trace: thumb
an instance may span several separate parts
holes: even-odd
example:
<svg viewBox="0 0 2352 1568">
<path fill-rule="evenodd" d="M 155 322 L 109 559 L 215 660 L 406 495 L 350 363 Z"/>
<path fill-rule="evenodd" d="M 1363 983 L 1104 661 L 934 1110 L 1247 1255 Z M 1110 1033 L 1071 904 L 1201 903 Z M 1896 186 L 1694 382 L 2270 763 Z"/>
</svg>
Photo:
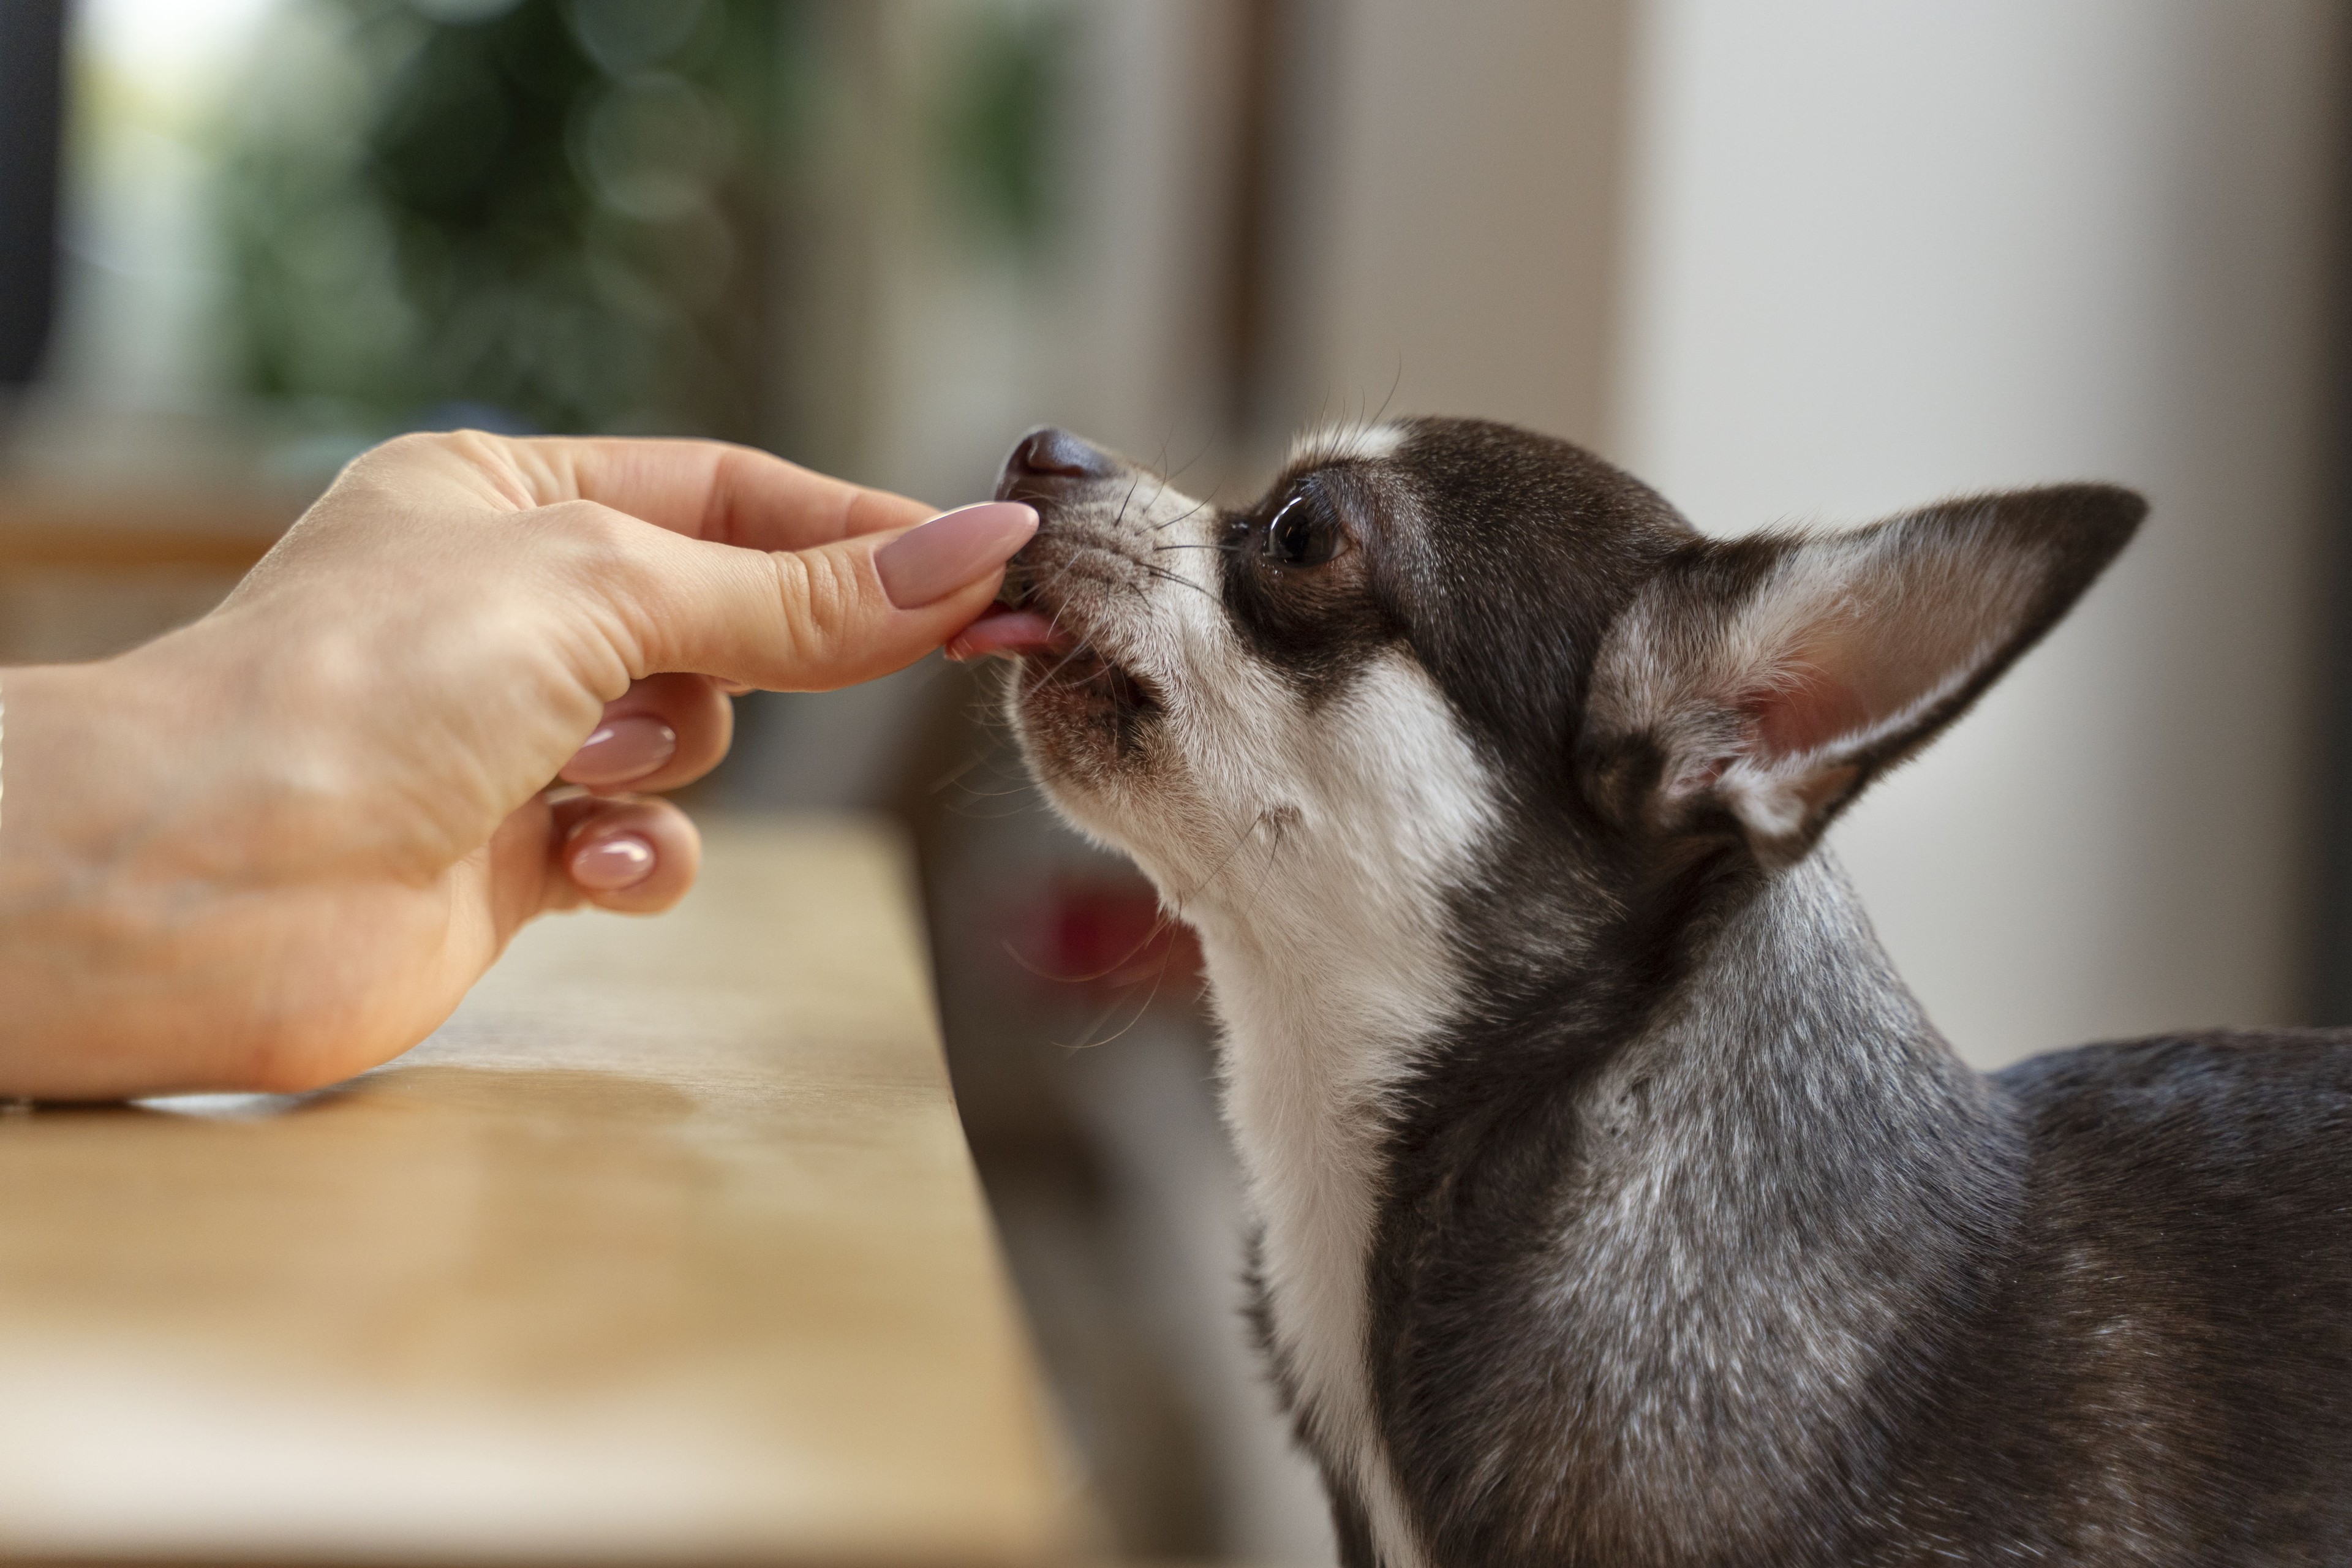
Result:
<svg viewBox="0 0 2352 1568">
<path fill-rule="evenodd" d="M 828 689 L 888 674 L 932 651 L 982 614 L 998 591 L 1004 564 L 1036 531 L 1037 513 L 1024 503 L 989 502 L 945 513 L 914 528 L 839 540 L 801 551 L 764 552 L 665 534 L 658 537 L 683 553 L 668 591 L 655 593 L 643 635 L 648 670 L 689 670 L 773 689 Z"/>
</svg>

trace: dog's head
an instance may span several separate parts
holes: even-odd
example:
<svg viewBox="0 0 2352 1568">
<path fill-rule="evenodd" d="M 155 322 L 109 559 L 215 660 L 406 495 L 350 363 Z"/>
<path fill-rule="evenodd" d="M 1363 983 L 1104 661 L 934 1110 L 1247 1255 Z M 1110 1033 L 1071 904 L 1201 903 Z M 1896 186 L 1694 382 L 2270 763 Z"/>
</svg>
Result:
<svg viewBox="0 0 2352 1568">
<path fill-rule="evenodd" d="M 1732 864 L 1772 870 L 1798 859 L 1872 777 L 1930 740 L 2056 620 L 2131 535 L 2145 503 L 2117 488 L 2072 485 L 1949 500 L 1849 532 L 1776 531 L 1727 542 L 1702 538 L 1656 493 L 1577 447 L 1494 423 L 1417 418 L 1310 437 L 1255 505 L 1224 510 L 1182 494 L 1168 480 L 1057 429 L 1031 433 L 1008 459 L 997 493 L 1036 505 L 1044 523 L 1018 563 L 1007 610 L 975 627 L 972 649 L 1008 648 L 1022 658 L 1011 706 L 1030 763 L 1066 815 L 1139 858 L 1177 901 L 1197 910 L 1284 877 L 1285 854 L 1318 867 L 1318 898 L 1392 898 L 1400 880 L 1427 889 L 1538 871 L 1555 898 L 1622 901 L 1663 869 Z"/>
</svg>

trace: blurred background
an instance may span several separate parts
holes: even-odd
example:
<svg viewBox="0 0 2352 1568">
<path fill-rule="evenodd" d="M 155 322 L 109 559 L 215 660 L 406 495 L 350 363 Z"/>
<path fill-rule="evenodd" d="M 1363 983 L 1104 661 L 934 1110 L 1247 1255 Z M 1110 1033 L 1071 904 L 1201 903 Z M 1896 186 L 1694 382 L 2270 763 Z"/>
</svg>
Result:
<svg viewBox="0 0 2352 1568">
<path fill-rule="evenodd" d="M 2352 517 L 2343 482 L 2343 16 L 2311 0 L 0 0 L 0 663 L 98 656 L 202 612 L 355 450 L 410 428 L 708 433 L 948 505 L 980 498 L 1022 428 L 1059 421 L 1231 498 L 1264 479 L 1297 426 L 1383 410 L 1503 416 L 1586 442 L 1654 482 L 1711 531 L 1801 518 L 1855 521 L 1950 491 L 2084 476 L 2133 483 L 2156 503 L 2143 538 L 2072 619 L 1927 759 L 1885 784 L 1834 836 L 1901 966 L 1960 1049 L 1985 1065 L 2084 1038 L 2221 1022 L 2352 1021 Z M 1153 932 L 1150 889 L 1057 827 L 1020 775 L 994 719 L 996 676 L 930 661 L 858 691 L 747 698 L 738 753 L 697 795 L 710 809 L 887 811 L 919 846 L 952 1068 L 975 1152 L 1076 1445 L 1127 1554 L 1306 1564 L 1331 1559 L 1319 1495 L 1272 1415 L 1235 1317 L 1238 1213 L 1189 948 Z"/>
</svg>

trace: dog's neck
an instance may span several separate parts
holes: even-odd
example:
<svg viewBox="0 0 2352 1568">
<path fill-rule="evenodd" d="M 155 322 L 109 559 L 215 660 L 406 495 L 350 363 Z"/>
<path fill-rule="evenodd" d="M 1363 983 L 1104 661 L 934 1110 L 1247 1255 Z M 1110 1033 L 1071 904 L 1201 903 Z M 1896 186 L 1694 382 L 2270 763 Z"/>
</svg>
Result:
<svg viewBox="0 0 2352 1568">
<path fill-rule="evenodd" d="M 1460 980 L 1432 896 L 1408 900 L 1417 908 L 1386 908 L 1362 879 L 1278 856 L 1262 890 L 1239 907 L 1194 907 L 1224 1041 L 1221 1058 L 1226 1117 L 1241 1158 L 1256 1229 L 1254 1265 L 1267 1348 L 1302 1436 L 1318 1457 L 1343 1519 L 1353 1510 L 1391 1568 L 1413 1568 L 1421 1561 L 1373 1412 L 1363 1358 L 1368 1319 L 1364 1266 L 1378 1225 L 1393 1100 L 1456 1005 Z"/>
<path fill-rule="evenodd" d="M 1822 854 L 1761 883 L 1728 910 L 1642 1026 L 1584 1073 L 1546 1088 L 1535 1060 L 1519 1113 L 1434 1094 L 1420 1115 L 1418 1169 L 1391 1171 L 1393 1210 L 1379 1246 L 1391 1279 L 1442 1278 L 1465 1262 L 1444 1190 L 1492 1191 L 1478 1176 L 1552 1159 L 1555 1185 L 1524 1208 L 1516 1230 L 1534 1275 L 1493 1285 L 1491 1359 L 1437 1343 L 1426 1312 L 1394 1289 L 1376 1311 L 1395 1362 L 1461 1365 L 1467 1384 L 1391 1414 L 1419 1447 L 1404 1463 L 1415 1474 L 1449 1441 L 1474 1441 L 1564 1458 L 1576 1484 L 1525 1489 L 1516 1502 L 1556 1537 L 1583 1531 L 1603 1560 L 1639 1563 L 1731 1538 L 1740 1527 L 1769 1533 L 1774 1509 L 1796 1510 L 1853 1460 L 1841 1450 L 1888 1394 L 1887 1358 L 1930 1362 L 1956 1330 L 1948 1317 L 2014 1214 L 2017 1158 L 2001 1107 L 1935 1032 L 1893 970 L 1833 861 Z M 1466 1412 L 1530 1367 L 1582 1368 L 1578 1397 L 1514 1434 L 1465 1431 Z M 1477 1530 L 1457 1498 L 1432 1510 Z"/>
<path fill-rule="evenodd" d="M 1869 1401 L 1881 1366 L 1865 1346 L 1916 1348 L 1938 1294 L 2002 1225 L 2010 1168 L 2001 1109 L 1935 1034 L 1893 972 L 1836 868 L 1820 855 L 1743 894 L 1622 1038 L 1586 1040 L 1575 958 L 1563 958 L 1545 1008 L 1500 1019 L 1475 995 L 1440 900 L 1403 887 L 1384 905 L 1357 876 L 1299 857 L 1245 904 L 1196 910 L 1225 1041 L 1226 1104 L 1262 1228 L 1259 1260 L 1272 1347 L 1307 1434 L 1390 1568 L 1419 1561 L 1425 1530 L 1547 1528 L 1503 1506 L 1513 1487 L 1465 1455 L 1548 1454 L 1570 1463 L 1517 1504 L 1641 1558 L 1678 1535 L 1721 1540 L 1720 1506 L 1767 1525 L 1763 1495 L 1795 1500 L 1836 1469 L 1835 1436 Z M 1484 1476 L 1480 1501 L 1426 1491 L 1406 1502 L 1393 1476 Z M 1575 1407 L 1531 1405 L 1517 1387 L 1576 1388 Z M 1440 1324 L 1416 1288 L 1442 1279 L 1456 1309 Z M 1496 1431 L 1492 1411 L 1524 1411 L 1528 1431 Z M 1494 1298 L 1461 1311 L 1465 1281 Z M 1477 1323 L 1492 1343 L 1464 1342 L 1462 1323 Z"/>
</svg>

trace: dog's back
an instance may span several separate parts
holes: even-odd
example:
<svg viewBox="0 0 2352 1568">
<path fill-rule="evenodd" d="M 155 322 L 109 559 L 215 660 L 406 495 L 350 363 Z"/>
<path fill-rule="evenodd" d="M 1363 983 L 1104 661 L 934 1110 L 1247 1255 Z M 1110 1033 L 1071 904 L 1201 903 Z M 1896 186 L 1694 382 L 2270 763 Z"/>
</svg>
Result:
<svg viewBox="0 0 2352 1568">
<path fill-rule="evenodd" d="M 2024 1203 L 1997 1289 L 1968 1311 L 1942 1364 L 1910 1394 L 1921 1411 L 1904 1477 L 1906 1534 L 1965 1542 L 2005 1536 L 2025 1561 L 2230 1563 L 2342 1562 L 2352 1556 L 2352 1042 L 2332 1032 L 2204 1034 L 2084 1047 L 2023 1061 L 1993 1080 L 2015 1109 L 2026 1152 Z"/>
</svg>

